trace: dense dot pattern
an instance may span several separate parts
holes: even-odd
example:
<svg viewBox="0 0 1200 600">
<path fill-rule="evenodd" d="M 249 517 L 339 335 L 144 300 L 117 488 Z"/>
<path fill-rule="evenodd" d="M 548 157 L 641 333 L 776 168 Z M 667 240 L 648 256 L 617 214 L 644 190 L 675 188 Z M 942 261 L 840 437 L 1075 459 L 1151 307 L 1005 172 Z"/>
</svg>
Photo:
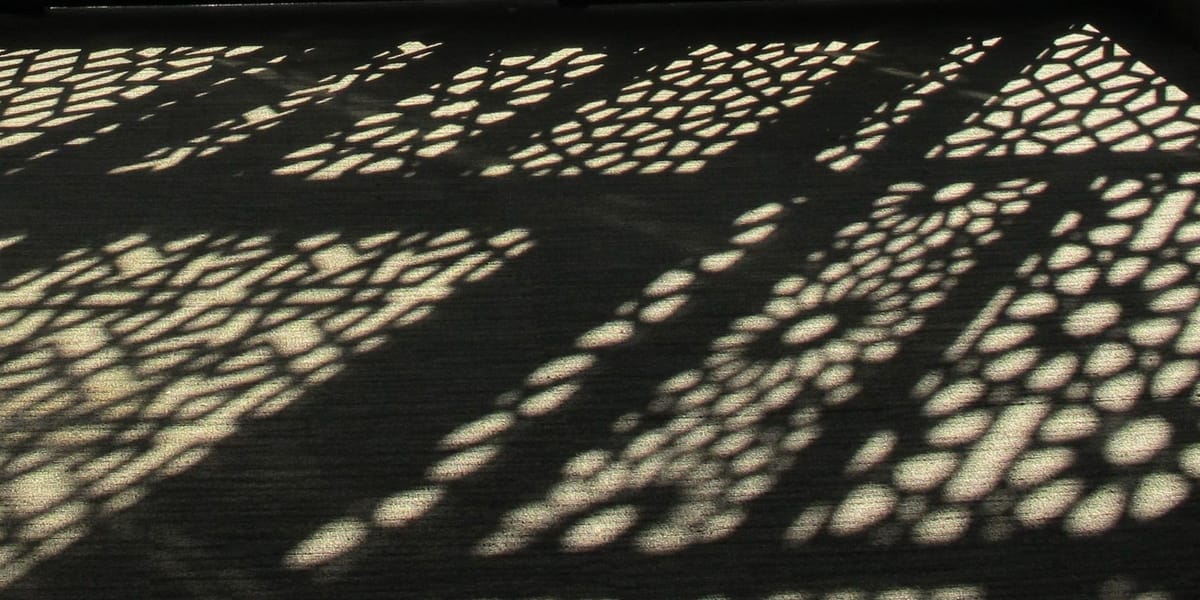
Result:
<svg viewBox="0 0 1200 600">
<path fill-rule="evenodd" d="M 707 161 L 731 148 L 740 138 L 755 133 L 785 110 L 806 102 L 819 87 L 875 44 L 870 42 L 853 45 L 836 41 L 827 43 L 748 43 L 730 47 L 705 45 L 668 64 L 652 68 L 647 75 L 621 89 L 617 97 L 589 102 L 578 109 L 576 118 L 535 135 L 530 145 L 514 153 L 505 163 L 488 166 L 480 172 L 486 177 L 519 172 L 535 175 L 574 175 L 586 172 L 609 174 L 693 173 L 701 169 Z"/>
<path fill-rule="evenodd" d="M 1098 178 L 1093 186 L 1106 210 L 1096 219 L 1069 212 L 1054 228 L 1057 248 L 1027 257 L 1012 285 L 1003 286 L 945 354 L 945 365 L 925 373 L 911 394 L 922 406 L 921 443 L 897 444 L 894 438 L 875 451 L 864 445 L 855 494 L 841 502 L 807 509 L 796 527 L 811 537 L 822 527 L 837 528 L 831 520 L 856 497 L 869 515 L 857 529 L 870 526 L 921 544 L 947 544 L 973 534 L 987 540 L 1004 539 L 1017 529 L 1057 528 L 1072 536 L 1096 536 L 1125 522 L 1143 522 L 1162 517 L 1188 498 L 1200 471 L 1200 446 L 1194 434 L 1195 421 L 1177 419 L 1193 412 L 1200 376 L 1200 286 L 1200 205 L 1200 172 L 1171 177 L 1158 175 L 1137 179 Z"/>
<path fill-rule="evenodd" d="M 355 240 L 336 234 L 319 235 L 285 247 L 267 237 L 201 235 L 162 242 L 137 234 L 100 247 L 69 252 L 47 268 L 29 272 L 0 285 L 0 533 L 0 586 L 12 580 L 37 561 L 61 550 L 83 534 L 95 520 L 138 501 L 148 484 L 189 468 L 245 420 L 275 414 L 313 386 L 332 378 L 350 356 L 386 344 L 390 330 L 421 320 L 458 286 L 484 278 L 533 244 L 524 230 L 511 230 L 486 239 L 464 229 L 437 234 L 391 232 Z"/>
<path fill-rule="evenodd" d="M 1104 147 L 1116 152 L 1196 149 L 1200 144 L 1200 106 L 1195 105 L 1181 89 L 1172 85 L 1146 65 L 1092 26 L 1084 26 L 1056 40 L 1037 62 L 1024 69 L 1022 76 L 1006 84 L 997 95 L 987 101 L 982 111 L 966 119 L 965 128 L 947 137 L 944 143 L 929 151 L 928 158 L 996 157 L 1078 153 Z"/>
<path fill-rule="evenodd" d="M 529 110 L 555 92 L 570 86 L 573 81 L 600 70 L 605 54 L 585 52 L 582 48 L 566 48 L 539 56 L 524 54 L 509 55 L 493 54 L 483 64 L 471 67 L 456 74 L 447 82 L 434 84 L 427 92 L 402 99 L 389 111 L 370 115 L 357 122 L 351 132 L 335 132 L 327 136 L 327 141 L 298 150 L 284 157 L 285 165 L 274 170 L 279 175 L 303 174 L 310 180 L 334 179 L 348 173 L 365 174 L 401 171 L 409 174 L 424 160 L 435 158 L 457 147 L 464 141 L 481 133 L 485 127 L 511 119 L 520 109 Z"/>
<path fill-rule="evenodd" d="M 138 49 L 122 48 L 88 51 L 77 49 L 0 49 L 0 149 L 6 149 L 40 137 L 48 130 L 89 118 L 122 102 L 144 97 L 164 85 L 193 77 L 212 69 L 217 62 L 251 54 L 261 49 L 257 46 L 230 47 L 218 46 L 207 48 L 180 47 L 176 48 L 157 47 Z M 70 147 L 90 142 L 92 137 L 84 136 L 67 142 Z M 107 132 L 103 126 L 97 135 Z"/>
<path fill-rule="evenodd" d="M 162 147 L 146 155 L 142 161 L 112 169 L 111 174 L 117 174 L 141 171 L 160 171 L 172 168 L 193 157 L 200 158 L 210 156 L 234 144 L 245 141 L 255 134 L 277 126 L 290 116 L 307 106 L 326 103 L 355 86 L 374 81 L 429 55 L 436 46 L 413 40 L 375 55 L 370 62 L 355 67 L 351 72 L 326 76 L 315 87 L 308 82 L 293 82 L 298 89 L 290 92 L 280 101 L 266 105 L 261 105 L 243 113 L 240 117 L 224 120 L 211 127 L 205 134 L 189 139 L 185 144 Z M 256 67 L 247 70 L 246 75 L 255 76 L 268 71 L 268 67 Z M 286 55 L 268 61 L 273 64 L 286 60 Z"/>
</svg>

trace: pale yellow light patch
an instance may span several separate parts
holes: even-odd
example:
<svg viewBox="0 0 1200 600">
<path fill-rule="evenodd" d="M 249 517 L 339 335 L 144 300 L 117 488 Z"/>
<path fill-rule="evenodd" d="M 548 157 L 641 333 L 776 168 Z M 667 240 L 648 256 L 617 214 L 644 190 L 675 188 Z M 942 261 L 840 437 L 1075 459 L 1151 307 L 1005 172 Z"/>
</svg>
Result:
<svg viewBox="0 0 1200 600">
<path fill-rule="evenodd" d="M 894 511 L 897 501 L 896 495 L 889 487 L 877 484 L 865 484 L 850 492 L 833 513 L 828 526 L 830 533 L 839 536 L 847 536 L 860 533 L 886 519 Z"/>
<path fill-rule="evenodd" d="M 678 269 L 672 269 L 662 274 L 644 288 L 643 293 L 646 297 L 657 298 L 664 297 L 678 292 L 690 285 L 695 281 L 695 274 L 689 271 Z"/>
<path fill-rule="evenodd" d="M 923 413 L 928 416 L 947 416 L 975 403 L 982 399 L 987 389 L 981 381 L 972 378 L 957 381 L 940 390 L 929 398 L 923 409 Z"/>
<path fill-rule="evenodd" d="M 955 542 L 965 535 L 971 523 L 971 512 L 967 507 L 959 506 L 948 506 L 931 511 L 925 515 L 921 519 L 914 527 L 912 533 L 913 542 L 923 545 L 943 545 Z"/>
<path fill-rule="evenodd" d="M 1083 484 L 1077 479 L 1059 479 L 1039 488 L 1021 500 L 1014 509 L 1014 517 L 1023 525 L 1030 528 L 1036 528 L 1044 526 L 1066 513 L 1083 493 Z"/>
<path fill-rule="evenodd" d="M 285 568 L 295 570 L 312 568 L 329 562 L 349 552 L 360 545 L 366 538 L 369 532 L 366 524 L 357 519 L 347 518 L 328 523 L 289 551 L 283 559 L 282 563 Z"/>
<path fill-rule="evenodd" d="M 1062 325 L 1064 331 L 1074 337 L 1083 337 L 1095 335 L 1115 325 L 1121 316 L 1121 307 L 1114 301 L 1094 300 L 1069 314 Z"/>
<path fill-rule="evenodd" d="M 1013 464 L 1008 473 L 1008 479 L 1011 485 L 1019 489 L 1025 489 L 1035 487 L 1053 479 L 1073 464 L 1075 459 L 1075 453 L 1071 449 L 1059 447 L 1060 448 L 1043 448 L 1029 451 Z"/>
<path fill-rule="evenodd" d="M 895 485 L 898 490 L 909 492 L 927 492 L 933 490 L 950 476 L 958 466 L 960 460 L 955 452 L 934 452 L 908 458 L 896 465 L 893 474 L 893 478 Z"/>
<path fill-rule="evenodd" d="M 1175 473 L 1157 472 L 1145 476 L 1139 483 L 1130 500 L 1129 515 L 1136 520 L 1144 522 L 1162 517 L 1181 504 L 1191 495 L 1192 484 L 1182 476 Z"/>
<path fill-rule="evenodd" d="M 1002 410 L 988 434 L 972 448 L 956 474 L 944 487 L 944 497 L 953 502 L 963 502 L 981 499 L 995 488 L 1012 462 L 1025 448 L 1050 409 L 1046 402 L 1032 401 L 1026 403 L 1007 406 Z"/>
<path fill-rule="evenodd" d="M 680 294 L 667 297 L 652 303 L 642 308 L 639 312 L 638 316 L 640 321 L 644 323 L 655 324 L 661 323 L 669 319 L 688 303 L 689 297 L 684 294 Z"/>
<path fill-rule="evenodd" d="M 991 411 L 976 409 L 951 416 L 929 430 L 926 435 L 926 441 L 937 447 L 958 447 L 975 441 L 986 432 L 992 421 Z"/>
<path fill-rule="evenodd" d="M 589 369 L 595 364 L 596 357 L 588 352 L 555 359 L 541 366 L 526 378 L 526 384 L 532 387 L 545 387 L 576 376 Z"/>
<path fill-rule="evenodd" d="M 1147 252 L 1159 249 L 1169 240 L 1184 218 L 1196 197 L 1195 192 L 1188 190 L 1171 192 L 1157 202 L 1154 210 L 1150 217 L 1143 223 L 1141 229 L 1130 244 L 1130 248 L 1139 252 Z"/>
<path fill-rule="evenodd" d="M 1098 535 L 1110 530 L 1117 525 L 1124 511 L 1126 502 L 1126 493 L 1115 485 L 1110 484 L 1099 487 L 1077 504 L 1073 508 L 1064 520 L 1063 527 L 1067 533 L 1079 536 L 1091 536 Z"/>
<path fill-rule="evenodd" d="M 424 515 L 438 503 L 444 496 L 444 489 L 435 485 L 397 494 L 383 500 L 377 505 L 373 518 L 374 524 L 379 527 L 390 529 L 401 528 Z"/>
<path fill-rule="evenodd" d="M 851 458 L 845 468 L 845 474 L 850 475 L 863 473 L 880 464 L 889 457 L 896 445 L 898 437 L 893 430 L 875 432 L 858 450 Z"/>
<path fill-rule="evenodd" d="M 468 449 L 449 456 L 431 467 L 427 473 L 428 479 L 434 482 L 441 483 L 461 479 L 485 467 L 499 454 L 500 447 L 495 445 L 486 445 Z"/>
<path fill-rule="evenodd" d="M 838 325 L 838 318 L 833 315 L 820 315 L 808 318 L 790 327 L 781 337 L 783 343 L 791 345 L 807 344 L 828 334 Z"/>
<path fill-rule="evenodd" d="M 462 449 L 491 439 L 509 429 L 517 421 L 511 412 L 496 412 L 461 426 L 444 438 L 439 446 L 448 449 Z"/>
<path fill-rule="evenodd" d="M 614 346 L 629 340 L 635 332 L 634 324 L 626 320 L 614 320 L 599 326 L 581 335 L 575 342 L 576 348 L 591 350 Z"/>
<path fill-rule="evenodd" d="M 608 508 L 600 511 L 580 521 L 570 528 L 563 536 L 561 542 L 564 549 L 569 552 L 579 552 L 593 550 L 609 544 L 631 528 L 637 521 L 638 512 L 636 508 L 627 505 Z"/>
<path fill-rule="evenodd" d="M 533 417 L 542 416 L 559 408 L 579 390 L 580 384 L 573 382 L 567 382 L 547 389 L 525 399 L 517 409 L 519 414 L 526 417 Z"/>
<path fill-rule="evenodd" d="M 1016 289 L 1011 286 L 1005 286 L 992 298 L 984 308 L 967 326 L 959 336 L 946 351 L 945 357 L 952 361 L 961 359 L 969 352 L 977 340 L 997 322 L 1000 315 L 1010 303 L 1016 294 Z"/>
<path fill-rule="evenodd" d="M 1173 431 L 1171 426 L 1164 418 L 1151 416 L 1131 421 L 1110 436 L 1105 445 L 1104 452 L 1106 459 L 1113 465 L 1133 465 L 1147 462 L 1169 447 Z"/>
</svg>

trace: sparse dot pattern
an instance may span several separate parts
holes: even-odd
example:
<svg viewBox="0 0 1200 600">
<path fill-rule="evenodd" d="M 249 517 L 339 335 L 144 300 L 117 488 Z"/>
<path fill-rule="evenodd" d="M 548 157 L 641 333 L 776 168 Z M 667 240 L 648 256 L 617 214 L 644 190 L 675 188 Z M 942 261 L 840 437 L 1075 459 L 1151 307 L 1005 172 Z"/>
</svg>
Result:
<svg viewBox="0 0 1200 600">
<path fill-rule="evenodd" d="M 639 298 L 618 305 L 612 319 L 580 335 L 573 344 L 575 352 L 546 362 L 527 376 L 522 388 L 508 391 L 496 398 L 494 411 L 455 429 L 438 444 L 444 455 L 427 470 L 430 486 L 400 493 L 379 502 L 373 524 L 362 523 L 385 531 L 408 526 L 453 491 L 454 484 L 489 466 L 520 423 L 530 423 L 561 410 L 576 398 L 596 364 L 627 347 L 630 342 L 685 312 L 695 289 L 737 267 L 748 249 L 766 242 L 790 208 L 780 203 L 769 203 L 748 211 L 735 220 L 728 246 L 704 257 L 694 268 L 681 265 L 660 275 L 646 286 Z M 612 507 L 582 522 L 568 535 L 567 546 L 579 552 L 596 546 L 599 540 L 616 538 L 635 520 L 637 513 L 633 507 Z M 482 555 L 504 554 L 519 548 L 530 538 L 482 539 L 476 549 Z M 578 458 L 564 468 L 565 473 L 594 473 L 603 466 L 602 455 L 595 453 Z M 351 551 L 352 547 L 339 547 L 336 552 L 319 554 L 319 559 L 288 562 L 290 568 L 317 568 Z M 546 520 L 551 514 L 534 509 L 513 517 Z M 380 513 L 392 514 L 398 509 L 405 514 L 405 519 L 380 518 Z M 630 428 L 637 423 L 622 421 L 613 426 L 617 429 Z M 310 539 L 297 546 L 296 552 L 314 545 Z"/>
<path fill-rule="evenodd" d="M 212 69 L 218 62 L 252 54 L 261 49 L 257 46 L 230 47 L 219 46 L 206 48 L 183 47 L 173 48 L 160 47 L 139 49 L 119 48 L 89 51 L 78 49 L 0 49 L 0 152 L 44 135 L 49 130 L 90 118 L 125 101 L 136 100 L 154 92 L 164 85 L 194 77 Z M 85 135 L 67 143 L 71 146 L 81 145 L 93 139 Z M 35 160 L 54 153 L 53 148 L 33 156 Z M 96 134 L 106 133 L 103 126 Z"/>
<path fill-rule="evenodd" d="M 969 40 L 964 44 L 954 48 L 938 67 L 921 73 L 914 82 L 904 87 L 902 100 L 885 102 L 877 107 L 870 116 L 864 119 L 862 125 L 847 142 L 823 151 L 816 156 L 817 161 L 836 171 L 848 171 L 860 163 L 866 154 L 880 147 L 892 131 L 908 122 L 925 107 L 929 98 L 952 87 L 965 70 L 982 59 L 990 49 L 1000 43 L 1000 38 L 994 37 L 979 41 Z"/>
<path fill-rule="evenodd" d="M 530 110 L 555 92 L 569 86 L 575 80 L 598 71 L 603 67 L 604 54 L 586 52 L 580 48 L 566 48 L 540 56 L 524 54 L 509 55 L 493 54 L 484 63 L 459 72 L 446 82 L 434 84 L 427 92 L 399 100 L 389 111 L 368 116 L 356 123 L 352 131 L 331 133 L 324 142 L 295 151 L 284 157 L 285 165 L 274 170 L 277 175 L 302 175 L 311 180 L 335 179 L 347 173 L 368 174 L 398 171 L 411 174 L 420 162 L 442 155 L 460 146 L 462 142 L 481 133 L 486 127 L 509 120 L 520 110 Z"/>
<path fill-rule="evenodd" d="M 482 176 L 498 176 L 516 172 L 538 175 L 574 175 L 586 172 L 609 174 L 697 173 L 713 157 L 726 152 L 741 138 L 756 132 L 786 110 L 806 102 L 818 88 L 874 45 L 873 41 L 854 45 L 836 41 L 822 44 L 748 43 L 726 48 L 707 44 L 668 64 L 655 67 L 643 77 L 621 89 L 617 97 L 589 102 L 578 109 L 576 118 L 534 136 L 531 144 L 511 155 L 507 162 L 488 166 L 481 171 Z"/>
<path fill-rule="evenodd" d="M 31 566 L 71 544 L 98 520 L 138 501 L 147 485 L 186 470 L 246 420 L 274 414 L 338 372 L 350 357 L 388 343 L 390 331 L 423 319 L 459 286 L 483 279 L 534 244 L 525 230 L 510 230 L 487 238 L 465 229 L 441 233 L 391 232 L 353 240 L 339 234 L 318 235 L 287 246 L 267 236 L 203 235 L 158 242 L 146 235 L 132 235 L 98 248 L 83 248 L 67 253 L 54 264 L 0 284 L 0 580 L 0 587 L 11 582 Z"/>
<path fill-rule="evenodd" d="M 887 362 L 898 352 L 901 343 L 924 327 L 924 314 L 939 305 L 960 276 L 973 267 L 973 249 L 998 239 L 998 220 L 1025 211 L 1030 198 L 1046 188 L 1039 182 L 1015 179 L 990 190 L 974 190 L 972 185 L 954 184 L 934 191 L 916 183 L 894 184 L 889 194 L 877 200 L 870 219 L 841 229 L 829 254 L 810 258 L 808 270 L 782 279 L 761 312 L 737 320 L 727 334 L 713 341 L 704 363 L 662 382 L 646 413 L 626 416 L 613 429 L 626 441 L 623 450 L 598 448 L 577 457 L 564 471 L 565 477 L 541 500 L 515 509 L 479 547 L 483 554 L 509 554 L 549 531 L 568 526 L 561 542 L 566 551 L 584 551 L 606 546 L 625 536 L 643 553 L 664 554 L 727 537 L 743 521 L 745 504 L 771 489 L 780 474 L 789 469 L 803 450 L 821 435 L 821 414 L 826 408 L 850 403 L 860 391 L 859 372 L 865 366 Z M 638 524 L 635 497 L 647 488 L 673 488 L 679 499 L 659 522 Z M 858 523 L 871 500 L 843 511 L 842 528 L 848 534 L 871 523 Z"/>
<path fill-rule="evenodd" d="M 1115 152 L 1173 151 L 1197 148 L 1200 134 L 1200 108 L 1179 88 L 1171 84 L 1108 37 L 1091 26 L 1084 26 L 1056 40 L 1021 76 L 1004 86 L 997 95 L 987 101 L 982 111 L 968 118 L 963 129 L 949 136 L 928 154 L 928 158 L 1031 156 L 1047 154 L 1075 154 L 1103 147 Z"/>
<path fill-rule="evenodd" d="M 879 490 L 887 499 L 890 527 L 917 544 L 949 544 L 973 535 L 996 542 L 1021 529 L 1056 528 L 1073 537 L 1097 536 L 1125 522 L 1144 522 L 1162 517 L 1188 499 L 1197 477 L 1194 422 L 1182 429 L 1178 416 L 1194 410 L 1200 371 L 1200 327 L 1196 308 L 1200 295 L 1200 206 L 1200 172 L 1174 176 L 1156 175 L 1135 179 L 1098 178 L 1092 186 L 1105 210 L 1093 219 L 1066 219 L 1055 227 L 1057 246 L 1024 262 L 1013 285 L 1004 286 L 946 353 L 946 364 L 923 375 L 912 392 L 926 426 L 916 429 L 924 438 L 880 459 L 878 467 L 860 476 L 862 486 Z M 812 514 L 797 521 L 812 530 Z"/>
<path fill-rule="evenodd" d="M 375 55 L 370 62 L 357 66 L 349 73 L 330 75 L 321 79 L 315 87 L 308 82 L 293 82 L 298 89 L 290 92 L 280 101 L 248 110 L 239 117 L 224 120 L 211 127 L 205 134 L 190 139 L 184 144 L 162 147 L 146 155 L 141 161 L 111 169 L 111 175 L 143 171 L 162 171 L 176 167 L 186 160 L 211 156 L 232 145 L 246 141 L 256 134 L 278 126 L 290 116 L 308 106 L 326 103 L 355 86 L 374 81 L 430 55 L 437 45 L 411 41 Z M 267 70 L 266 66 L 247 69 L 246 75 L 255 76 Z"/>
</svg>

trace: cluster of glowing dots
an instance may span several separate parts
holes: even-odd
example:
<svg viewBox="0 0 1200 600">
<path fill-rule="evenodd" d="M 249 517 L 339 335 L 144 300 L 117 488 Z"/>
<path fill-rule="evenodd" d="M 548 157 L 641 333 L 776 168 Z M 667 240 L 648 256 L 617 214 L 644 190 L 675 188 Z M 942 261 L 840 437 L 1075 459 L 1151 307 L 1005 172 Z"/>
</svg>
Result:
<svg viewBox="0 0 1200 600">
<path fill-rule="evenodd" d="M 863 483 L 854 491 L 864 515 L 855 529 L 889 528 L 919 544 L 950 544 L 974 531 L 985 539 L 1004 539 L 1018 529 L 1057 528 L 1072 536 L 1098 536 L 1127 520 L 1136 523 L 1159 519 L 1186 500 L 1200 472 L 1200 446 L 1176 443 L 1178 415 L 1195 409 L 1196 384 L 1200 379 L 1200 320 L 1196 308 L 1200 293 L 1200 211 L 1197 207 L 1200 172 L 1170 177 L 1155 175 L 1142 179 L 1097 178 L 1093 186 L 1106 210 L 1100 218 L 1068 213 L 1052 230 L 1058 245 L 1051 251 L 1030 256 L 1019 269 L 1017 283 L 1002 287 L 946 353 L 946 366 L 924 374 L 913 391 L 925 421 L 922 443 L 902 453 L 897 433 L 881 430 L 866 443 L 846 470 Z M 795 531 L 814 532 L 828 517 L 831 505 L 811 508 L 796 524 Z"/>
<path fill-rule="evenodd" d="M 311 388 L 338 373 L 350 357 L 388 343 L 389 332 L 425 318 L 459 286 L 481 280 L 532 247 L 525 230 L 507 230 L 489 238 L 459 229 L 442 233 L 391 232 L 355 239 L 331 232 L 284 245 L 267 236 L 212 236 L 207 233 L 158 243 L 147 235 L 131 235 L 98 248 L 70 251 L 48 268 L 33 270 L 0 285 L 0 483 L 0 586 L 8 584 L 35 563 L 64 549 L 99 518 L 136 503 L 152 482 L 180 473 L 202 459 L 213 445 L 232 434 L 244 420 L 276 414 Z M 18 244 L 21 238 L 5 238 L 0 246 Z"/>
<path fill-rule="evenodd" d="M 356 66 L 349 72 L 329 75 L 319 80 L 315 86 L 307 81 L 284 82 L 296 88 L 278 102 L 258 106 L 237 117 L 224 120 L 212 126 L 207 133 L 190 139 L 184 144 L 162 147 L 146 155 L 141 161 L 112 169 L 111 175 L 142 171 L 162 171 L 176 167 L 188 159 L 209 157 L 235 144 L 243 142 L 255 135 L 277 127 L 289 117 L 306 107 L 325 104 L 357 86 L 375 81 L 431 54 L 437 45 L 412 40 L 375 55 L 370 62 Z M 259 76 L 270 71 L 270 67 L 256 66 L 245 70 L 246 76 Z M 283 54 L 266 62 L 270 65 L 279 64 L 288 58 Z"/>
<path fill-rule="evenodd" d="M 742 137 L 753 134 L 784 111 L 807 101 L 819 86 L 851 64 L 857 56 L 874 46 L 873 41 L 854 45 L 835 41 L 822 44 L 748 43 L 726 48 L 707 44 L 668 64 L 652 68 L 645 76 L 621 89 L 616 98 L 591 101 L 578 109 L 575 118 L 534 136 L 533 143 L 511 155 L 506 163 L 488 166 L 479 173 L 484 176 L 502 176 L 518 171 L 534 175 L 574 175 L 589 171 L 610 174 L 692 173 L 700 170 L 709 159 L 727 151 Z"/>
<path fill-rule="evenodd" d="M 556 92 L 569 87 L 574 81 L 601 70 L 605 54 L 585 52 L 582 48 L 566 48 L 542 55 L 492 55 L 484 64 L 468 68 L 454 75 L 450 81 L 434 84 L 424 93 L 405 98 L 395 103 L 388 111 L 367 116 L 356 123 L 352 131 L 329 134 L 327 141 L 295 151 L 284 157 L 285 165 L 274 170 L 277 175 L 303 175 L 310 180 L 336 179 L 348 173 L 369 174 L 402 170 L 411 174 L 420 161 L 438 157 L 458 147 L 463 141 L 481 134 L 485 128 L 511 119 L 518 110 L 530 110 Z"/>
<path fill-rule="evenodd" d="M 1105 147 L 1117 152 L 1172 151 L 1197 148 L 1200 137 L 1200 108 L 1181 89 L 1172 85 L 1109 38 L 1090 26 L 1085 26 L 1056 40 L 1037 62 L 1025 69 L 1023 76 L 1003 86 L 998 95 L 985 102 L 984 110 L 968 118 L 964 128 L 930 151 L 927 157 L 1030 156 L 1046 154 L 1074 154 Z"/>
</svg>

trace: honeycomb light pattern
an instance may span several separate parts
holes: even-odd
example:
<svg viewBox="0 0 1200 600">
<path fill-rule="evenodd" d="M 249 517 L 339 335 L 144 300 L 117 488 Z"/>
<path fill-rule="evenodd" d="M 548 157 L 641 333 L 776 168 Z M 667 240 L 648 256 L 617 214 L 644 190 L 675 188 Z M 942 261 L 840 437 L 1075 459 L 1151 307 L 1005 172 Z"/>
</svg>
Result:
<svg viewBox="0 0 1200 600">
<path fill-rule="evenodd" d="M 305 83 L 295 83 L 297 88 L 276 103 L 255 107 L 238 117 L 224 120 L 211 127 L 208 133 L 190 139 L 184 144 L 162 147 L 146 155 L 142 161 L 112 169 L 109 173 L 116 174 L 143 171 L 161 171 L 173 168 L 190 158 L 201 158 L 211 156 L 232 145 L 245 141 L 257 133 L 276 127 L 291 115 L 307 106 L 326 103 L 357 85 L 372 82 L 430 55 L 439 44 L 428 44 L 418 41 L 410 41 L 375 55 L 370 62 L 356 66 L 349 73 L 329 75 L 319 80 L 318 85 L 312 86 Z M 246 74 L 253 76 L 269 71 L 265 66 L 248 69 Z M 286 55 L 273 59 L 273 64 L 286 60 Z"/>
<path fill-rule="evenodd" d="M 563 467 L 563 478 L 544 498 L 511 511 L 492 535 L 479 544 L 483 554 L 507 554 L 550 531 L 560 531 L 559 544 L 567 552 L 591 551 L 627 537 L 641 553 L 666 554 L 729 536 L 745 517 L 745 504 L 766 492 L 820 434 L 822 410 L 852 402 L 861 390 L 860 370 L 892 359 L 903 341 L 923 328 L 926 313 L 941 303 L 960 275 L 974 267 L 973 251 L 999 238 L 999 221 L 1027 210 L 1029 199 L 1046 189 L 1041 182 L 1014 180 L 986 190 L 961 181 L 935 190 L 914 182 L 893 184 L 887 194 L 876 201 L 870 218 L 839 230 L 831 249 L 807 256 L 802 270 L 777 281 L 772 296 L 758 313 L 736 320 L 727 334 L 714 340 L 703 363 L 663 381 L 643 414 L 628 415 L 613 427 L 625 440 L 623 449 L 597 448 L 577 455 Z M 659 522 L 639 524 L 638 495 L 648 488 L 673 488 L 676 500 Z"/>
<path fill-rule="evenodd" d="M 210 70 L 220 61 L 247 55 L 261 50 L 259 46 L 217 46 L 206 48 L 183 47 L 117 48 L 90 51 L 79 49 L 0 49 L 0 150 L 13 147 L 41 136 L 49 130 L 91 117 L 122 102 L 141 98 L 170 83 L 190 78 Z M 83 137 L 66 143 L 79 146 L 91 139 Z"/>
<path fill-rule="evenodd" d="M 201 234 L 161 242 L 141 233 L 96 248 L 82 248 L 63 255 L 57 262 L 0 284 L 0 543 L 0 589 L 34 565 L 70 545 L 99 520 L 139 501 L 149 484 L 188 469 L 245 421 L 274 414 L 340 371 L 349 358 L 387 343 L 391 331 L 426 318 L 437 304 L 463 285 L 483 279 L 532 246 L 526 230 L 513 229 L 488 237 L 466 230 L 439 232 L 386 232 L 355 240 L 334 232 L 283 244 L 267 236 Z"/>
<path fill-rule="evenodd" d="M 921 545 L 948 544 L 972 535 L 987 540 L 1004 539 L 1019 529 L 1055 528 L 1071 536 L 1097 536 L 1118 526 L 1161 518 L 1188 498 L 1200 473 L 1200 441 L 1196 435 L 1197 384 L 1200 379 L 1200 205 L 1200 171 L 1176 176 L 1155 175 L 1130 179 L 1099 177 L 1093 185 L 1106 211 L 1095 219 L 1068 212 L 1053 230 L 1058 247 L 1027 257 L 1013 284 L 1002 287 L 944 355 L 945 364 L 926 373 L 913 390 L 925 426 L 914 429 L 923 439 L 907 445 L 892 432 L 882 432 L 866 444 L 856 460 L 857 490 L 844 502 L 859 502 L 860 514 L 855 530 L 888 529 Z M 798 538 L 816 535 L 842 508 L 829 504 L 806 508 L 792 534 Z"/>
<path fill-rule="evenodd" d="M 745 213 L 733 222 L 733 232 L 725 247 L 704 256 L 692 265 L 687 260 L 648 283 L 640 296 L 617 306 L 611 319 L 582 334 L 574 342 L 574 353 L 548 361 L 527 376 L 523 386 L 503 393 L 494 402 L 494 411 L 456 428 L 438 444 L 443 456 L 427 470 L 427 486 L 399 492 L 376 502 L 368 516 L 348 515 L 322 526 L 289 552 L 283 562 L 288 569 L 314 569 L 321 577 L 338 572 L 345 562 L 354 560 L 352 551 L 365 543 L 372 532 L 401 530 L 417 521 L 447 497 L 453 497 L 457 485 L 489 466 L 505 447 L 520 423 L 533 423 L 572 404 L 595 365 L 628 347 L 631 341 L 679 317 L 691 302 L 694 291 L 734 270 L 753 248 L 766 242 L 792 207 L 770 202 Z M 802 197 L 792 203 L 803 203 Z"/>
<path fill-rule="evenodd" d="M 963 44 L 951 50 L 938 67 L 921 73 L 915 81 L 904 87 L 902 100 L 882 102 L 868 117 L 863 119 L 862 125 L 845 143 L 826 149 L 817 155 L 816 160 L 835 171 L 847 171 L 859 164 L 867 153 L 879 147 L 890 132 L 903 125 L 925 107 L 928 98 L 953 87 L 963 71 L 983 58 L 988 50 L 999 44 L 1002 38 L 995 37 L 978 41 L 970 38 Z"/>
<path fill-rule="evenodd" d="M 488 126 L 508 120 L 519 110 L 530 110 L 555 92 L 572 85 L 573 81 L 600 70 L 606 55 L 599 53 L 589 53 L 581 48 L 565 48 L 539 56 L 524 54 L 506 56 L 495 52 L 481 65 L 473 66 L 454 75 L 450 81 L 434 84 L 424 93 L 402 99 L 388 111 L 367 116 L 358 122 L 350 132 L 335 132 L 327 136 L 327 141 L 298 150 L 284 157 L 285 165 L 274 170 L 277 175 L 304 174 L 308 180 L 335 179 L 347 173 L 365 174 L 398 171 L 411 174 L 422 161 L 440 156 L 480 133 Z"/>
<path fill-rule="evenodd" d="M 752 134 L 786 110 L 804 103 L 823 84 L 876 44 L 872 41 L 852 45 L 839 41 L 824 43 L 746 43 L 729 47 L 705 45 L 666 65 L 654 67 L 643 77 L 621 89 L 617 97 L 589 102 L 579 108 L 574 119 L 534 135 L 530 145 L 512 154 L 505 162 L 484 167 L 482 176 L 501 176 L 516 172 L 538 175 L 576 175 L 587 171 L 608 174 L 695 173 L 709 160 L 731 148 L 740 138 Z"/>
<path fill-rule="evenodd" d="M 928 153 L 929 158 L 1028 156 L 1047 154 L 1074 154 L 1105 147 L 1115 152 L 1175 151 L 1200 147 L 1200 108 L 1185 93 L 1089 24 L 1061 37 L 1039 57 L 1039 61 L 1023 70 L 1022 76 L 1006 84 L 997 95 L 986 102 L 983 110 L 969 117 L 962 128 Z"/>
</svg>

